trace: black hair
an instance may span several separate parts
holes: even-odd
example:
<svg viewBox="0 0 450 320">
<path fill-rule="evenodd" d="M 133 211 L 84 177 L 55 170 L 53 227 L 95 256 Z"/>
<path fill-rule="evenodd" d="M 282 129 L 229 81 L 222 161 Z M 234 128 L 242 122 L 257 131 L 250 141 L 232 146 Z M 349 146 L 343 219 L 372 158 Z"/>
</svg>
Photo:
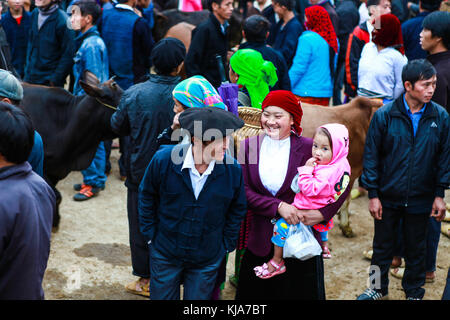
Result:
<svg viewBox="0 0 450 320">
<path fill-rule="evenodd" d="M 442 0 L 420 0 L 419 2 L 420 6 L 423 10 L 431 12 L 434 11 L 438 10 L 440 7 Z"/>
<path fill-rule="evenodd" d="M 72 4 L 79 7 L 82 16 L 92 15 L 91 16 L 93 21 L 92 23 L 94 26 L 97 22 L 102 13 L 101 9 L 97 2 L 94 0 L 77 0 Z"/>
<path fill-rule="evenodd" d="M 212 12 L 213 11 L 212 7 L 212 3 L 215 3 L 219 5 L 219 7 L 224 0 L 208 0 L 207 6 L 208 4 L 208 10 Z"/>
<path fill-rule="evenodd" d="M 274 0 L 271 2 L 276 3 L 281 6 L 285 6 L 289 11 L 293 11 L 295 6 L 295 0 Z"/>
<path fill-rule="evenodd" d="M 252 42 L 265 42 L 267 33 L 270 29 L 270 21 L 263 16 L 259 15 L 252 15 L 245 20 L 243 24 L 243 30 L 245 33 L 246 40 Z"/>
<path fill-rule="evenodd" d="M 441 11 L 437 11 L 431 13 L 427 15 L 423 21 L 423 28 L 431 31 L 433 37 L 438 37 L 442 38 L 442 42 L 446 49 L 450 51 L 450 12 Z"/>
<path fill-rule="evenodd" d="M 403 86 L 407 80 L 412 84 L 413 88 L 416 82 L 422 80 L 427 80 L 431 78 L 436 74 L 436 70 L 432 64 L 428 60 L 424 59 L 416 59 L 410 61 L 403 67 L 402 72 L 402 78 Z"/>
<path fill-rule="evenodd" d="M 368 0 L 366 5 L 367 7 L 372 6 L 378 6 L 380 4 L 381 0 Z M 387 1 L 391 2 L 393 1 L 389 0 Z"/>
<path fill-rule="evenodd" d="M 31 119 L 26 113 L 17 107 L 4 102 L 0 102 L 0 123 L 2 124 L 0 127 L 0 153 L 6 160 L 6 161 L 18 164 L 22 163 L 28 159 L 34 144 L 34 131 Z"/>
</svg>

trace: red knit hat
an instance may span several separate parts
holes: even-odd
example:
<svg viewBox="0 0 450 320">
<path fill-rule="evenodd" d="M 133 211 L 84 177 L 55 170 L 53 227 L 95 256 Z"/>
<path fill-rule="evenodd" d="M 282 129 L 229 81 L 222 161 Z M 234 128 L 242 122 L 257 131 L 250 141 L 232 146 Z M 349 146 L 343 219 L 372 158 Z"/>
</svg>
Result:
<svg viewBox="0 0 450 320">
<path fill-rule="evenodd" d="M 266 107 L 273 106 L 279 107 L 288 112 L 292 115 L 294 123 L 293 125 L 293 129 L 297 135 L 301 135 L 302 129 L 300 125 L 302 119 L 303 113 L 300 101 L 296 97 L 292 92 L 285 90 L 275 90 L 277 91 L 272 91 L 267 95 L 262 103 L 262 108 L 263 112 Z"/>
</svg>

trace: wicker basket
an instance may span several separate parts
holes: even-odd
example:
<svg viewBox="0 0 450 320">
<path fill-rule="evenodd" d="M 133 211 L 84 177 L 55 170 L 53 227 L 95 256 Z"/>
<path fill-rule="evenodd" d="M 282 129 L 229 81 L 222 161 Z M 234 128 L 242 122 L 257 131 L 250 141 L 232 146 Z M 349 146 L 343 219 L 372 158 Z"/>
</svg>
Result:
<svg viewBox="0 0 450 320">
<path fill-rule="evenodd" d="M 239 117 L 244 120 L 245 124 L 242 128 L 233 133 L 233 136 L 235 148 L 235 154 L 237 158 L 239 150 L 240 143 L 247 138 L 252 136 L 259 135 L 262 131 L 260 123 L 261 113 L 261 109 L 250 107 L 238 107 Z"/>
</svg>

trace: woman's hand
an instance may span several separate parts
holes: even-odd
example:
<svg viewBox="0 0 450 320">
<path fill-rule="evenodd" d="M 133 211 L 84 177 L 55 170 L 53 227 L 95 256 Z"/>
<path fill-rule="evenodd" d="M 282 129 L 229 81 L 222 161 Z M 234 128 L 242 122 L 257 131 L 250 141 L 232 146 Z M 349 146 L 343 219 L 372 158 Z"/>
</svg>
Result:
<svg viewBox="0 0 450 320">
<path fill-rule="evenodd" d="M 309 166 L 313 167 L 317 165 L 316 158 L 312 157 L 310 159 L 309 158 L 305 164 L 305 166 Z"/>
<path fill-rule="evenodd" d="M 173 120 L 173 124 L 171 126 L 172 130 L 174 130 L 180 128 L 179 117 L 181 113 L 181 112 L 177 113 L 176 113 Z"/>
<path fill-rule="evenodd" d="M 298 210 L 295 206 L 282 202 L 279 208 L 278 207 L 278 211 L 281 217 L 285 219 L 288 224 L 293 225 L 297 224 L 301 221 L 300 220 L 297 214 Z"/>
<path fill-rule="evenodd" d="M 323 221 L 324 219 L 323 215 L 322 214 L 319 210 L 297 210 L 297 214 L 299 218 L 300 221 L 305 225 L 310 226 L 315 225 Z"/>
</svg>

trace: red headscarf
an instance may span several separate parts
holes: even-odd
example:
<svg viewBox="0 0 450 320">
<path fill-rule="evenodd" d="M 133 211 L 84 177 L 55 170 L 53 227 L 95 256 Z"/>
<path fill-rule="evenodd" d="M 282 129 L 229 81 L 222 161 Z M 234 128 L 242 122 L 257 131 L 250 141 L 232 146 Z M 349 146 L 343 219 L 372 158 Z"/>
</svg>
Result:
<svg viewBox="0 0 450 320">
<path fill-rule="evenodd" d="M 404 55 L 403 37 L 402 39 L 401 25 L 399 19 L 395 15 L 391 14 L 384 14 L 379 17 L 379 19 L 375 20 L 374 29 L 372 32 L 372 41 L 376 44 L 380 45 L 384 47 L 394 47 Z"/>
<path fill-rule="evenodd" d="M 333 49 L 336 54 L 338 50 L 338 45 L 336 33 L 333 26 L 329 15 L 327 11 L 323 7 L 318 5 L 314 5 L 305 9 L 305 13 L 306 19 L 305 25 L 308 30 L 313 31 L 319 34 Z"/>
<path fill-rule="evenodd" d="M 267 95 L 262 103 L 262 108 L 263 112 L 266 107 L 273 106 L 279 107 L 288 112 L 292 115 L 294 124 L 293 123 L 294 130 L 297 135 L 301 135 L 302 129 L 300 125 L 302 119 L 303 113 L 300 101 L 296 97 L 292 92 L 284 90 L 275 90 L 277 91 L 272 91 Z"/>
</svg>

